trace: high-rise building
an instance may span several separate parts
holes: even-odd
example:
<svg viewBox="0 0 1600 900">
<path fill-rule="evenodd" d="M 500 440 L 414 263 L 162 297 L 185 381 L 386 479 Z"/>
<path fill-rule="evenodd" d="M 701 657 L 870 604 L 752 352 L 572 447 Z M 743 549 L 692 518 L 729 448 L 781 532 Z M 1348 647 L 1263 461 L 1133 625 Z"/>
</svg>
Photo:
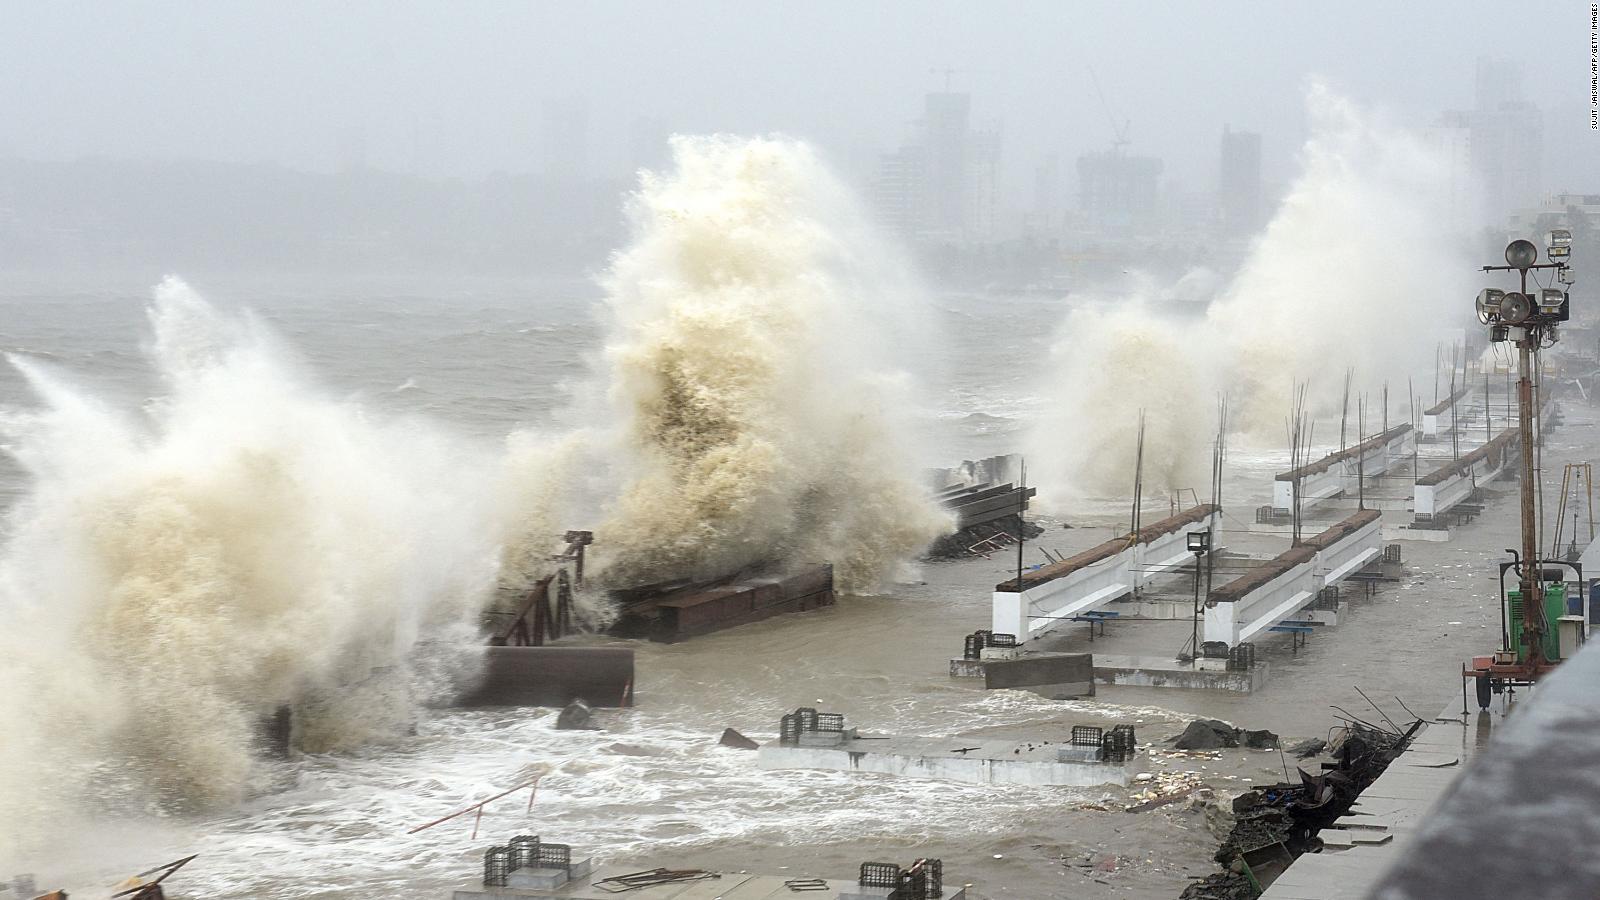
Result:
<svg viewBox="0 0 1600 900">
<path fill-rule="evenodd" d="M 1440 208 L 1451 222 L 1470 230 L 1476 227 L 1480 217 L 1476 206 L 1477 198 L 1471 152 L 1472 114 L 1459 111 L 1450 111 L 1443 114 L 1434 124 L 1423 130 L 1423 141 L 1444 167 L 1441 173 L 1441 189 L 1444 195 L 1437 198 Z"/>
<path fill-rule="evenodd" d="M 1163 164 L 1160 159 L 1128 155 L 1119 146 L 1114 149 L 1080 156 L 1077 162 L 1080 187 L 1080 204 L 1087 226 L 1098 232 L 1121 235 L 1153 233 L 1159 224 L 1159 185 Z"/>
<path fill-rule="evenodd" d="M 1218 207 L 1220 214 L 1222 234 L 1235 237 L 1253 234 L 1261 226 L 1262 210 L 1261 165 L 1261 137 L 1258 133 L 1240 131 L 1236 132 L 1225 126 L 1221 143 Z"/>
<path fill-rule="evenodd" d="M 1473 169 L 1483 185 L 1487 210 L 1493 220 L 1500 220 L 1513 209 L 1534 204 L 1541 194 L 1543 137 L 1542 114 L 1537 106 L 1523 97 L 1520 64 L 1510 61 L 1480 59 L 1477 64 L 1475 105 L 1469 119 L 1469 152 Z"/>
<path fill-rule="evenodd" d="M 906 238 L 916 238 L 924 232 L 928 220 L 927 205 L 926 165 L 922 148 L 918 146 L 907 146 L 881 156 L 872 191 L 873 203 L 885 225 L 896 234 Z"/>
<path fill-rule="evenodd" d="M 948 92 L 926 94 L 923 113 L 911 141 L 897 150 L 880 157 L 873 189 L 874 201 L 887 225 L 906 238 L 947 242 L 985 241 L 991 238 L 995 229 L 1001 137 L 998 129 L 974 131 L 970 123 L 970 95 Z"/>
<path fill-rule="evenodd" d="M 922 124 L 922 140 L 926 161 L 926 186 L 928 193 L 927 228 L 957 237 L 965 231 L 969 215 L 968 178 L 969 149 L 971 142 L 970 126 L 970 96 L 966 94 L 942 92 L 926 94 Z"/>
</svg>

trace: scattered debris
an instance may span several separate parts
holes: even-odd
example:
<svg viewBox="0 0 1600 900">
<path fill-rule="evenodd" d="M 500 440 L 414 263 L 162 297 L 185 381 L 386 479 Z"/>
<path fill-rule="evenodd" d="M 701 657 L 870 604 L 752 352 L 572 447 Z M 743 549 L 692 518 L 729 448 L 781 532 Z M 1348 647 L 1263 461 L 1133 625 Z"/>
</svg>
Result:
<svg viewBox="0 0 1600 900">
<path fill-rule="evenodd" d="M 719 745 L 744 750 L 758 750 L 760 744 L 732 728 L 726 728 L 718 741 Z"/>
<path fill-rule="evenodd" d="M 1176 802 L 1183 799 L 1204 786 L 1201 776 L 1196 772 L 1178 771 L 1155 773 L 1141 773 L 1134 778 L 1140 789 L 1133 797 L 1140 802 L 1124 807 L 1127 812 L 1143 812 Z"/>
</svg>

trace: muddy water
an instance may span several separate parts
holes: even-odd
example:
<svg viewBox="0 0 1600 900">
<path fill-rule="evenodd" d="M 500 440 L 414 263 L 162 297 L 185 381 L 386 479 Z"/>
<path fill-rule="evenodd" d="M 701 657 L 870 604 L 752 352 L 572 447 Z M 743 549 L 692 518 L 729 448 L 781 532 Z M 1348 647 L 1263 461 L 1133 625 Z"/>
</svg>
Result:
<svg viewBox="0 0 1600 900">
<path fill-rule="evenodd" d="M 641 863 L 845 876 L 863 860 L 941 856 L 951 881 L 974 883 L 973 897 L 1174 897 L 1190 875 L 1209 873 L 1214 842 L 1203 813 L 1180 804 L 1134 815 L 1130 789 L 986 787 L 826 772 L 762 772 L 751 754 L 714 745 L 724 726 L 768 739 L 783 712 L 803 704 L 841 712 L 864 730 L 955 736 L 970 733 L 1062 734 L 1072 724 L 1133 723 L 1142 743 L 1175 734 L 1192 715 L 1203 714 L 1296 738 L 1322 735 L 1334 721 L 1334 706 L 1374 719 L 1357 686 L 1395 717 L 1398 699 L 1427 716 L 1459 693 L 1458 661 L 1496 644 L 1492 564 L 1514 539 L 1515 497 L 1509 493 L 1448 544 L 1405 544 L 1409 576 L 1372 597 L 1352 599 L 1340 627 L 1321 631 L 1297 654 L 1282 640 L 1264 642 L 1261 653 L 1274 672 L 1265 690 L 1249 695 L 1105 687 L 1094 700 L 1055 702 L 1016 692 L 989 693 L 944 675 L 964 633 L 989 624 L 988 590 L 1015 565 L 1010 557 L 927 565 L 918 582 L 881 597 L 846 597 L 833 609 L 772 620 L 674 646 L 638 644 L 638 708 L 601 714 L 599 732 L 556 732 L 553 711 L 435 712 L 423 718 L 413 739 L 352 754 L 307 757 L 271 767 L 253 799 L 230 813 L 198 819 L 99 816 L 79 824 L 77 839 L 33 866 L 42 879 L 90 891 L 157 860 L 201 853 L 177 884 L 192 896 L 228 898 L 436 898 L 476 873 L 485 845 L 531 832 L 605 856 Z M 244 291 L 338 386 L 485 436 L 550 413 L 593 335 L 578 290 L 497 287 L 443 298 L 398 297 L 357 288 L 335 297 Z M 138 307 L 135 294 L 90 292 L 13 298 L 7 347 L 60 360 L 138 402 L 145 375 L 130 367 Z M 961 385 L 931 392 L 930 413 L 956 434 L 929 454 L 953 458 L 1008 450 L 1008 425 L 981 406 L 1009 412 L 1037 402 L 1008 381 L 984 396 L 981 364 L 957 361 Z M 1271 555 L 1288 539 L 1249 533 L 1249 510 L 1262 501 L 1277 454 L 1236 455 L 1226 542 L 1245 553 Z M 1283 777 L 1277 753 L 1233 750 L 1216 759 L 1149 760 L 1141 768 L 1192 768 L 1222 793 L 1250 780 Z M 1082 629 L 1065 633 L 1068 645 L 1115 653 L 1172 653 L 1187 636 L 1187 622 L 1123 622 L 1091 645 Z M 524 791 L 487 806 L 475 840 L 467 818 L 409 836 L 407 830 L 546 771 L 531 811 Z M 1086 505 L 1071 531 L 1056 527 L 1045 540 L 1058 549 L 1095 544 L 1120 520 L 1119 504 Z M 1596 434 L 1589 412 L 1573 410 L 1546 450 L 1545 469 L 1586 454 Z M 569 299 L 532 314 L 521 301 L 540 292 Z"/>
</svg>

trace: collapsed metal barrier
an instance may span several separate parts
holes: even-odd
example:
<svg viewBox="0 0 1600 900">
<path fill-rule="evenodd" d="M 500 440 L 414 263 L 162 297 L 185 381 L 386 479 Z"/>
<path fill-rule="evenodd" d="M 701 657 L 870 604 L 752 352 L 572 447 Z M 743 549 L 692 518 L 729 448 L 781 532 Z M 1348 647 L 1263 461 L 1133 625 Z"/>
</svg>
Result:
<svg viewBox="0 0 1600 900">
<path fill-rule="evenodd" d="M 943 896 L 942 867 L 941 859 L 917 859 L 911 866 L 903 869 L 896 863 L 866 862 L 861 864 L 858 883 L 861 887 L 884 888 L 892 889 L 886 900 L 934 900 Z"/>
</svg>

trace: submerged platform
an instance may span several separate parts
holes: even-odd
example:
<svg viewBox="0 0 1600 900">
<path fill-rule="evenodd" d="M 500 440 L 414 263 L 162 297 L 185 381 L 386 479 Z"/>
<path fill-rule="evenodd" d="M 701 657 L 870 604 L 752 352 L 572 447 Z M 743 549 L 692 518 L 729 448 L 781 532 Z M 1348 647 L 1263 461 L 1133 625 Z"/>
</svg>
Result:
<svg viewBox="0 0 1600 900">
<path fill-rule="evenodd" d="M 1133 757 L 1117 763 L 1092 759 L 1088 748 L 1073 746 L 1067 739 L 1023 741 L 955 737 L 943 738 L 912 736 L 862 735 L 844 738 L 832 746 L 786 746 L 774 741 L 763 745 L 758 752 L 758 764 L 765 769 L 801 768 L 874 773 L 985 784 L 1003 784 L 1079 786 L 1128 785 L 1134 766 Z"/>
<path fill-rule="evenodd" d="M 1261 661 L 1247 671 L 1230 671 L 1223 668 L 1207 668 L 1178 662 L 1173 658 L 1108 654 L 1090 654 L 1044 651 L 1020 651 L 1018 660 L 1060 660 L 1058 666 L 1091 665 L 1094 684 L 1241 692 L 1250 693 L 1263 687 L 1269 675 L 1268 665 Z M 998 660 L 954 658 L 950 660 L 950 677 L 986 678 L 986 685 L 992 688 L 999 686 L 1041 692 L 1034 687 L 1019 685 L 995 685 L 989 669 L 1008 664 Z M 1084 693 L 1093 695 L 1092 689 Z"/>
<path fill-rule="evenodd" d="M 800 896 L 824 900 L 883 900 L 890 895 L 890 888 L 861 887 L 856 879 L 829 879 L 798 874 L 770 875 L 743 873 L 704 873 L 704 877 L 672 883 L 639 887 L 618 891 L 615 880 L 608 884 L 596 884 L 652 870 L 651 866 L 608 864 L 552 888 L 492 887 L 475 884 L 456 888 L 451 900 L 499 900 L 513 898 L 566 898 L 570 900 L 607 900 L 620 894 L 634 900 L 770 900 Z M 945 884 L 940 900 L 966 900 L 965 887 Z"/>
<path fill-rule="evenodd" d="M 1094 675 L 1097 682 L 1102 684 L 1162 688 L 1176 688 L 1250 693 L 1264 686 L 1269 675 L 1267 662 L 1258 662 L 1249 670 L 1235 671 L 1222 667 L 1208 668 L 1179 662 L 1172 658 L 1123 655 L 1098 654 L 1095 660 Z M 1226 660 L 1208 661 L 1220 664 Z"/>
</svg>

